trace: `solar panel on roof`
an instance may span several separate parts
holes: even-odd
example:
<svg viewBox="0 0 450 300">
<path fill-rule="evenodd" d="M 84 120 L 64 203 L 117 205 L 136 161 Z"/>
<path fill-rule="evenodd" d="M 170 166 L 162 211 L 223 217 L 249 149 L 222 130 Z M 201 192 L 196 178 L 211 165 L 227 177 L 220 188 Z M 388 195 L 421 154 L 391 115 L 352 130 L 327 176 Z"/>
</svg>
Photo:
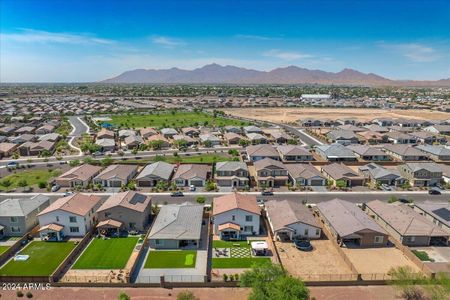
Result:
<svg viewBox="0 0 450 300">
<path fill-rule="evenodd" d="M 446 221 L 450 221 L 450 211 L 446 208 L 440 208 L 438 209 L 433 211 L 434 215 L 435 214 Z"/>
</svg>

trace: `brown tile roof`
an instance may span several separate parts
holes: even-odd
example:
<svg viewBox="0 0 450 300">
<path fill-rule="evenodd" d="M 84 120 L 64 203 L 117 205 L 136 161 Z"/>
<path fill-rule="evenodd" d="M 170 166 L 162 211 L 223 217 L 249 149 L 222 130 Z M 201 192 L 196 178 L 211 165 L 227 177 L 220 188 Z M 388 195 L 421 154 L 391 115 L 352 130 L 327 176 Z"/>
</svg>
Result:
<svg viewBox="0 0 450 300">
<path fill-rule="evenodd" d="M 128 178 L 128 176 L 137 170 L 137 166 L 129 165 L 122 165 L 116 164 L 118 165 L 111 165 L 104 170 L 98 175 L 97 174 L 96 179 L 109 180 L 107 179 L 116 178 L 122 179 L 124 180 Z"/>
<path fill-rule="evenodd" d="M 119 228 L 121 227 L 123 223 L 122 222 L 111 219 L 107 219 L 107 220 L 102 221 L 97 224 L 96 228 L 105 227 L 112 227 Z"/>
<path fill-rule="evenodd" d="M 58 232 L 63 230 L 64 226 L 55 223 L 51 223 L 40 227 L 38 231 L 41 232 L 39 231 L 49 230 Z"/>
<path fill-rule="evenodd" d="M 217 215 L 234 209 L 239 209 L 247 211 L 255 214 L 260 215 L 261 212 L 256 200 L 256 196 L 252 195 L 246 195 L 237 193 L 228 194 L 220 197 L 215 197 L 213 200 L 213 215 Z"/>
<path fill-rule="evenodd" d="M 144 212 L 147 207 L 151 204 L 151 197 L 138 193 L 134 191 L 126 191 L 128 192 L 123 192 L 115 194 L 109 197 L 100 207 L 97 211 L 98 212 L 104 211 L 117 206 L 122 207 L 136 211 L 140 212 Z"/>
<path fill-rule="evenodd" d="M 87 195 L 79 193 L 58 199 L 49 206 L 39 213 L 38 216 L 46 214 L 57 210 L 61 210 L 78 215 L 84 216 L 100 202 L 101 198 L 95 195 Z"/>
<path fill-rule="evenodd" d="M 317 221 L 312 212 L 304 205 L 298 202 L 290 200 L 284 200 L 280 201 L 274 200 L 266 202 L 265 208 L 270 219 L 274 231 L 277 231 L 281 229 L 285 228 L 289 225 L 297 223 L 303 223 L 314 227 L 321 228 Z"/>
<path fill-rule="evenodd" d="M 211 167 L 207 165 L 197 164 L 183 164 L 178 167 L 178 168 L 174 176 L 172 177 L 175 179 L 179 178 L 186 179 L 190 179 L 196 177 L 202 178 L 203 179 L 207 179 L 207 173 L 213 171 Z"/>
<path fill-rule="evenodd" d="M 97 174 L 102 168 L 100 167 L 87 164 L 83 164 L 83 165 L 78 166 L 71 169 L 57 178 L 57 180 L 74 179 L 76 179 L 84 181 L 88 180 Z"/>
<path fill-rule="evenodd" d="M 227 229 L 233 229 L 237 231 L 240 231 L 240 225 L 239 225 L 232 223 L 228 222 L 230 223 L 225 223 L 218 226 L 218 231 L 221 231 Z"/>
</svg>

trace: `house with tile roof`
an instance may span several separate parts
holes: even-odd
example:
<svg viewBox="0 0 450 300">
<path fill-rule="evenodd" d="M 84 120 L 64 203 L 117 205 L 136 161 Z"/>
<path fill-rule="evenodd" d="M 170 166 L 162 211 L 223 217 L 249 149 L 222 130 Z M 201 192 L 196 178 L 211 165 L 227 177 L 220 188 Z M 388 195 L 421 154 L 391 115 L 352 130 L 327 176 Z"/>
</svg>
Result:
<svg viewBox="0 0 450 300">
<path fill-rule="evenodd" d="M 246 236 L 259 234 L 260 230 L 260 222 L 261 210 L 257 203 L 256 196 L 252 195 L 246 195 L 237 193 L 233 193 L 218 197 L 213 198 L 213 233 L 221 238 L 225 240 L 234 239 L 240 239 Z"/>
<path fill-rule="evenodd" d="M 200 187 L 205 186 L 207 179 L 211 178 L 212 172 L 212 167 L 208 165 L 204 164 L 183 164 L 179 165 L 173 177 L 173 180 L 178 187 L 192 186 Z"/>
<path fill-rule="evenodd" d="M 56 178 L 55 182 L 62 187 L 75 187 L 80 186 L 86 188 L 89 183 L 93 178 L 99 174 L 102 168 L 101 167 L 87 164 L 82 164 L 84 165 L 77 166 L 64 173 Z"/>
</svg>

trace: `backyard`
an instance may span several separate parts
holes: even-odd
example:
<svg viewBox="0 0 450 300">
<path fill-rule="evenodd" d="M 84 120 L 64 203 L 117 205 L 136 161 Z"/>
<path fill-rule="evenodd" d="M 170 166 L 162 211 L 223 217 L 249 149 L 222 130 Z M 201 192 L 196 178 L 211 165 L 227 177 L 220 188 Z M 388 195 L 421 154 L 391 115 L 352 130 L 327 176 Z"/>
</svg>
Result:
<svg viewBox="0 0 450 300">
<path fill-rule="evenodd" d="M 131 254 L 139 238 L 140 237 L 127 237 L 125 238 L 117 238 L 103 239 L 97 238 L 93 239 L 89 245 L 75 263 L 72 269 L 123 269 L 126 265 Z"/>
<path fill-rule="evenodd" d="M 155 250 L 151 250 L 148 255 L 147 259 L 145 263 L 144 268 L 150 269 L 175 268 L 195 268 L 196 261 L 197 251 L 193 250 L 179 250 L 169 251 Z"/>
<path fill-rule="evenodd" d="M 20 187 L 31 187 L 35 186 L 39 184 L 43 186 L 47 186 L 47 182 L 51 179 L 61 174 L 61 171 L 58 169 L 54 170 L 40 169 L 30 170 L 18 171 L 4 177 L 0 180 L 0 191 L 10 191 Z"/>
<path fill-rule="evenodd" d="M 237 120 L 224 118 L 219 116 L 215 118 L 211 115 L 200 112 L 177 112 L 168 112 L 157 114 L 152 114 L 118 115 L 111 116 L 111 120 L 110 123 L 121 128 L 138 128 L 153 127 L 157 128 L 172 127 L 184 127 L 204 125 L 205 126 L 228 126 L 226 125 L 245 126 L 249 123 Z"/>
<path fill-rule="evenodd" d="M 28 259 L 24 261 L 17 261 L 11 260 L 0 269 L 0 276 L 50 276 L 55 270 L 74 248 L 76 245 L 72 242 L 53 242 L 33 241 L 20 252 L 21 255 L 29 255 Z"/>
<path fill-rule="evenodd" d="M 231 161 L 232 157 L 228 155 L 222 154 L 203 154 L 199 155 L 194 155 L 188 156 L 184 155 L 172 156 L 158 156 L 152 159 L 143 159 L 135 160 L 137 159 L 129 160 L 122 160 L 116 162 L 122 164 L 138 164 L 143 165 L 154 162 L 159 161 L 164 161 L 170 163 L 188 163 L 207 164 L 211 164 L 216 162 Z"/>
<path fill-rule="evenodd" d="M 217 240 L 213 242 L 213 249 L 212 268 L 217 269 L 227 269 L 231 268 L 235 269 L 244 268 L 249 268 L 255 264 L 259 264 L 268 262 L 272 261 L 270 257 L 253 257 L 251 253 L 251 245 L 246 241 L 227 241 Z M 229 257 L 217 257 L 222 255 L 218 253 L 223 253 L 223 255 Z"/>
</svg>

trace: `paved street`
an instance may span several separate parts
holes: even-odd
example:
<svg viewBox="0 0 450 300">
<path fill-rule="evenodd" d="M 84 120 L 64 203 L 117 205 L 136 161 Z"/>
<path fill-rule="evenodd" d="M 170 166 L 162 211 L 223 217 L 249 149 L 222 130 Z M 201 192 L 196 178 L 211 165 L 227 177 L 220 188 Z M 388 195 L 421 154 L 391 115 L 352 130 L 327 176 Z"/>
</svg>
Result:
<svg viewBox="0 0 450 300">
<path fill-rule="evenodd" d="M 73 128 L 72 132 L 70 134 L 71 138 L 72 136 L 76 137 L 80 136 L 84 133 L 89 133 L 90 131 L 90 129 L 88 125 L 81 119 L 83 117 L 77 116 L 69 116 L 68 119 Z"/>
</svg>

